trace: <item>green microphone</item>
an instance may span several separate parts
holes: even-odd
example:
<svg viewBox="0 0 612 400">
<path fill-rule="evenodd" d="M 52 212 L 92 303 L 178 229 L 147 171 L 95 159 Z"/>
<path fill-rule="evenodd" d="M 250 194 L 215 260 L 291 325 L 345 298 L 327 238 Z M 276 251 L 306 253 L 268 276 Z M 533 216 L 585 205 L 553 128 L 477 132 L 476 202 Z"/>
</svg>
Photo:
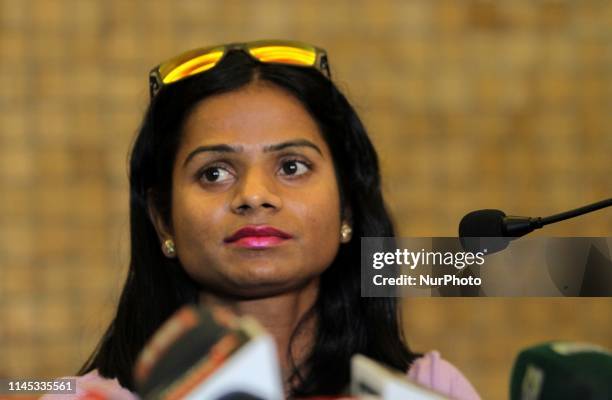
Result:
<svg viewBox="0 0 612 400">
<path fill-rule="evenodd" d="M 525 349 L 518 356 L 513 367 L 510 391 L 510 400 L 545 400 L 549 399 L 562 400 L 612 400 L 612 352 L 604 348 L 592 344 L 572 342 L 551 342 Z"/>
</svg>

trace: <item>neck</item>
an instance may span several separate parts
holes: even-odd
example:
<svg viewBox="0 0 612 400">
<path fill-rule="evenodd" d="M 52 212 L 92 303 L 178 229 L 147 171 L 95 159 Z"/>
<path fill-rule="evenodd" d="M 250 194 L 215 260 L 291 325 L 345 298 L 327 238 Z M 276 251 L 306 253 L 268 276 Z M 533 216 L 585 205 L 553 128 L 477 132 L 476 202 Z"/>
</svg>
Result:
<svg viewBox="0 0 612 400">
<path fill-rule="evenodd" d="M 277 347 L 283 378 L 286 383 L 291 374 L 293 362 L 298 367 L 308 354 L 313 342 L 317 323 L 316 318 L 308 318 L 296 334 L 292 343 L 289 342 L 301 319 L 312 307 L 317 299 L 319 284 L 318 277 L 302 288 L 294 291 L 264 298 L 250 299 L 230 299 L 202 292 L 200 296 L 201 303 L 205 305 L 221 305 L 230 309 L 238 315 L 249 315 L 255 318 L 275 340 Z"/>
</svg>

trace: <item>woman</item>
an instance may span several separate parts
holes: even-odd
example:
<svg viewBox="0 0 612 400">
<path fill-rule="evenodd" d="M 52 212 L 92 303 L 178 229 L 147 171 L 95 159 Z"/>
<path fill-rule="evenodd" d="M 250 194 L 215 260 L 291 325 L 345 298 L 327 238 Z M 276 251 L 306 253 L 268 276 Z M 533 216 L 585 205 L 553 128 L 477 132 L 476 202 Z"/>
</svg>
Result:
<svg viewBox="0 0 612 400">
<path fill-rule="evenodd" d="M 355 111 L 330 80 L 324 51 L 296 42 L 253 42 L 186 53 L 156 68 L 151 75 L 152 99 L 132 151 L 130 169 L 131 262 L 116 314 L 94 353 L 80 371 L 80 382 L 112 380 L 118 391 L 133 390 L 132 370 L 140 349 L 162 323 L 181 306 L 188 303 L 223 304 L 239 314 L 252 314 L 275 338 L 288 398 L 343 393 L 349 382 L 349 360 L 358 352 L 400 370 L 409 370 L 410 377 L 457 398 L 478 398 L 474 390 L 458 371 L 433 352 L 422 357 L 410 351 L 402 339 L 395 298 L 361 298 L 360 293 L 360 237 L 395 235 L 383 201 L 376 153 Z"/>
</svg>

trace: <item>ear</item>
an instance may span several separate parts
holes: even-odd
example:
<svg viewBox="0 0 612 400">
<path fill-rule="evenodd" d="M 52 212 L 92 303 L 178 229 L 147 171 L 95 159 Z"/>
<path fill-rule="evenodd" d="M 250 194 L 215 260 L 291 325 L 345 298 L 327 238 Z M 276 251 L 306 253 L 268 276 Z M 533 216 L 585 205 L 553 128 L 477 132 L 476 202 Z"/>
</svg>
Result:
<svg viewBox="0 0 612 400">
<path fill-rule="evenodd" d="M 157 233 L 160 243 L 164 244 L 164 241 L 170 239 L 174 239 L 170 228 L 168 227 L 160 213 L 155 204 L 155 196 L 154 192 L 150 189 L 147 193 L 147 211 L 150 219 Z"/>
</svg>

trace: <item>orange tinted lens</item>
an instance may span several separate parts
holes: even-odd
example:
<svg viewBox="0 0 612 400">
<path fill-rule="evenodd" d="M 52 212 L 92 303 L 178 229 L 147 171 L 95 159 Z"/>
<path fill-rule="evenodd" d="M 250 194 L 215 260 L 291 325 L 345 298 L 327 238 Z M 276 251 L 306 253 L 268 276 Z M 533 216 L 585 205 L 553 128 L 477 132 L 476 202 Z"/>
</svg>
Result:
<svg viewBox="0 0 612 400">
<path fill-rule="evenodd" d="M 191 58 L 179 64 L 166 73 L 162 79 L 165 85 L 189 76 L 205 71 L 215 66 L 222 57 L 224 53 L 221 49 Z"/>
<path fill-rule="evenodd" d="M 263 46 L 251 48 L 249 49 L 249 53 L 254 57 L 263 62 L 280 63 L 307 66 L 314 66 L 316 59 L 316 51 L 313 49 L 285 46 L 272 45 L 270 46 Z"/>
</svg>

